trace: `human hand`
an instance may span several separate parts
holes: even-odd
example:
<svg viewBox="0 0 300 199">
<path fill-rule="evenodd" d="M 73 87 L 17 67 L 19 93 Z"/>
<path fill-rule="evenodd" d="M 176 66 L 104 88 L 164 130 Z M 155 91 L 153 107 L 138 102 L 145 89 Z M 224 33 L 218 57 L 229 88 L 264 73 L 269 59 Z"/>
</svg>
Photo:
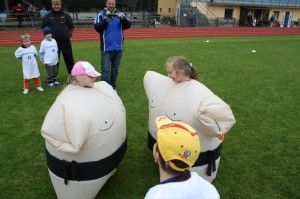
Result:
<svg viewBox="0 0 300 199">
<path fill-rule="evenodd" d="M 123 19 L 123 15 L 119 13 L 114 14 L 117 15 L 115 16 L 121 19 Z"/>
<path fill-rule="evenodd" d="M 106 12 L 106 21 L 109 22 L 111 13 L 108 9 Z"/>
<path fill-rule="evenodd" d="M 111 13 L 108 9 L 106 12 L 106 19 L 109 19 L 111 15 Z"/>
</svg>

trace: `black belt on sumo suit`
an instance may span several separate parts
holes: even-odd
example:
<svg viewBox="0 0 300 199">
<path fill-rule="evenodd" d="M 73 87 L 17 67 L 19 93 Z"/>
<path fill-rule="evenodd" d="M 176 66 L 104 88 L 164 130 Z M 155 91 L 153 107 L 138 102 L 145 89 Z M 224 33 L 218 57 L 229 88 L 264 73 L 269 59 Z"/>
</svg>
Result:
<svg viewBox="0 0 300 199">
<path fill-rule="evenodd" d="M 201 152 L 198 158 L 193 166 L 194 167 L 198 166 L 202 166 L 208 164 L 208 166 L 206 174 L 209 176 L 215 171 L 216 171 L 216 165 L 215 161 L 220 157 L 222 146 L 222 142 L 217 148 L 211 151 Z M 148 141 L 147 145 L 148 147 L 151 151 L 153 150 L 153 146 L 156 142 L 156 141 L 152 136 L 148 130 Z"/>
<path fill-rule="evenodd" d="M 85 162 L 81 162 L 61 160 L 54 156 L 50 154 L 46 148 L 46 153 L 47 163 L 49 170 L 59 177 L 64 179 L 65 186 L 69 180 L 78 181 L 83 181 L 94 180 L 102 177 L 106 175 L 112 171 L 120 163 L 124 156 L 126 152 L 127 148 L 127 138 L 118 149 L 114 153 L 107 157 L 103 159 L 97 161 Z"/>
</svg>

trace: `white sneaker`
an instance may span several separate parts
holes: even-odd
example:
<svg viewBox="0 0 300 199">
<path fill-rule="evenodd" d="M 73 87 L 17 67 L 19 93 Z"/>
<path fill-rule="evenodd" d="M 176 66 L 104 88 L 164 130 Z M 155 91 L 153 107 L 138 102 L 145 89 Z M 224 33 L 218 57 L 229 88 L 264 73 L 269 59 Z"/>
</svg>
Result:
<svg viewBox="0 0 300 199">
<path fill-rule="evenodd" d="M 43 91 L 45 90 L 41 87 L 35 87 L 38 89 L 36 90 Z"/>
<path fill-rule="evenodd" d="M 61 84 L 57 81 L 55 81 L 54 84 L 56 86 Z"/>
<path fill-rule="evenodd" d="M 51 88 L 53 88 L 55 86 L 54 83 L 50 83 L 47 85 Z"/>
<path fill-rule="evenodd" d="M 29 91 L 29 89 L 24 89 L 23 94 L 27 94 Z"/>
</svg>

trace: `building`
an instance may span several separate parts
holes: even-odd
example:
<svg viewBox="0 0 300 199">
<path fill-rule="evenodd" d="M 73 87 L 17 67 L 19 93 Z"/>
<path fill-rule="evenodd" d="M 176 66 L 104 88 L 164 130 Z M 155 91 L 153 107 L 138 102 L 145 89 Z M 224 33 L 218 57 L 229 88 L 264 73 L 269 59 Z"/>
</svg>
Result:
<svg viewBox="0 0 300 199">
<path fill-rule="evenodd" d="M 182 26 L 248 26 L 252 24 L 252 20 L 246 20 L 252 18 L 257 20 L 257 26 L 268 26 L 270 17 L 273 15 L 276 20 L 273 26 L 292 27 L 300 25 L 300 0 L 117 0 L 117 8 L 121 9 L 134 22 L 147 25 L 152 21 L 156 21 L 162 24 Z M 62 0 L 64 10 L 67 10 L 75 20 L 86 19 L 90 19 L 94 17 L 97 12 L 105 7 L 105 0 Z M 34 5 L 39 10 L 42 6 L 46 6 L 47 10 L 51 9 L 51 0 L 5 0 L 0 2 L 0 12 L 6 12 L 8 17 L 13 17 L 12 7 L 18 3 L 22 3 L 25 8 L 30 4 Z"/>
<path fill-rule="evenodd" d="M 276 25 L 283 27 L 292 27 L 298 25 L 300 18 L 300 0 L 158 0 L 158 13 L 162 18 L 169 17 L 175 19 L 177 25 L 204 26 L 214 26 L 225 25 L 229 26 L 233 25 L 240 26 L 245 26 L 250 25 L 246 18 L 249 16 L 256 18 L 258 26 L 268 26 L 270 17 L 273 15 L 276 20 L 275 26 Z"/>
</svg>

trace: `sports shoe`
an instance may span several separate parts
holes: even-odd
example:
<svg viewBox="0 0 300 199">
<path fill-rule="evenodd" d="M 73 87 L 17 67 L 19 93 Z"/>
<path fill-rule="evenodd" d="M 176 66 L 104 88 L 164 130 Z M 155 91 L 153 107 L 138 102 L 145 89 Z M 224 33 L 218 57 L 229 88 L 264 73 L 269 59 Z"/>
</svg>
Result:
<svg viewBox="0 0 300 199">
<path fill-rule="evenodd" d="M 36 90 L 43 91 L 45 90 L 41 87 L 35 87 L 38 89 Z"/>
<path fill-rule="evenodd" d="M 55 86 L 54 83 L 50 83 L 47 85 L 51 88 L 53 88 Z"/>
<path fill-rule="evenodd" d="M 29 91 L 29 89 L 24 89 L 23 94 L 27 94 Z"/>
<path fill-rule="evenodd" d="M 57 81 L 55 81 L 54 84 L 56 86 L 60 85 L 61 84 Z"/>
</svg>

